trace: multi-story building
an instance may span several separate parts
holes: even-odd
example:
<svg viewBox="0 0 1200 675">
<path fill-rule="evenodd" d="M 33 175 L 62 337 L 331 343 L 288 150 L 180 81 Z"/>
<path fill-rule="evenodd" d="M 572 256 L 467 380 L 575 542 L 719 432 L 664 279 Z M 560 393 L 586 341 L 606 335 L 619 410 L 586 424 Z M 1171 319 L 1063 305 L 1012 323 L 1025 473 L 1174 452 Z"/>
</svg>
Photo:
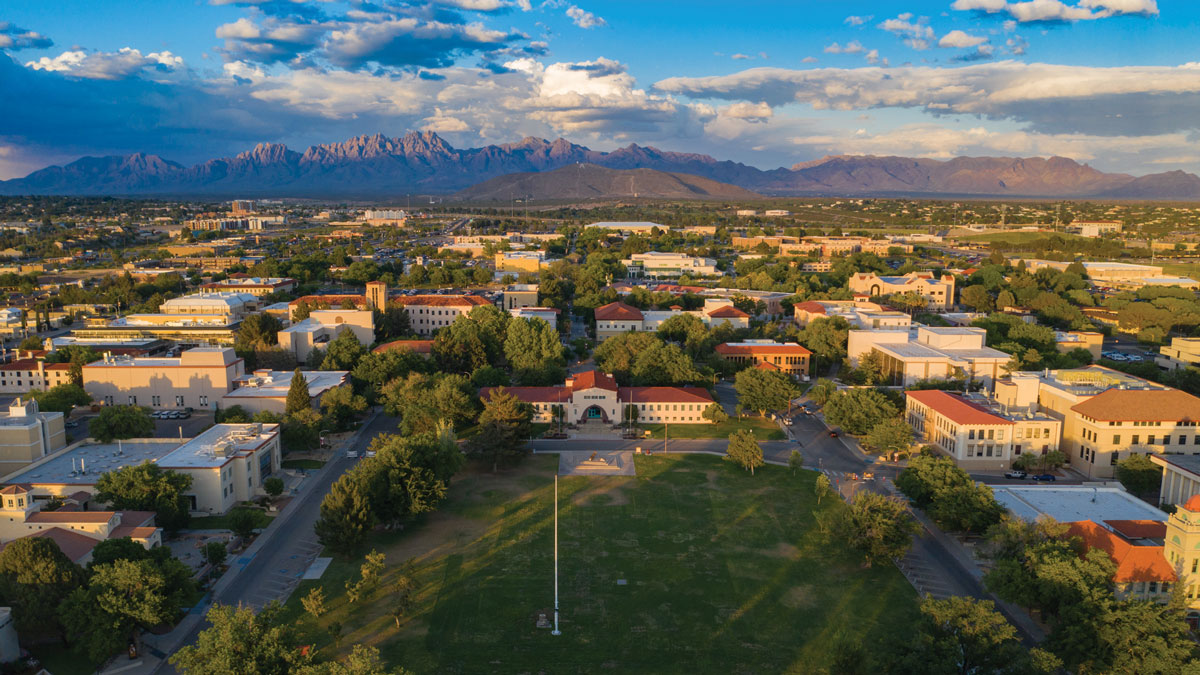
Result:
<svg viewBox="0 0 1200 675">
<path fill-rule="evenodd" d="M 853 326 L 866 330 L 908 330 L 911 326 L 911 316 L 906 313 L 883 309 L 880 305 L 871 302 L 849 300 L 847 301 L 806 301 L 795 305 L 793 319 L 798 326 L 804 327 L 817 318 L 841 317 Z"/>
<path fill-rule="evenodd" d="M 295 290 L 297 286 L 296 280 L 287 278 L 238 277 L 231 277 L 225 280 L 207 283 L 200 286 L 203 291 L 248 293 L 256 296 L 260 296 L 278 292 L 290 292 Z"/>
<path fill-rule="evenodd" d="M 704 276 L 720 274 L 714 259 L 691 256 L 669 252 L 653 252 L 633 254 L 628 258 L 621 261 L 631 277 L 650 276 Z"/>
<path fill-rule="evenodd" d="M 195 316 L 222 315 L 233 321 L 239 321 L 259 310 L 258 296 L 241 292 L 203 292 L 170 299 L 163 302 L 159 309 L 162 314 Z"/>
<path fill-rule="evenodd" d="M 286 401 L 295 373 L 291 371 L 273 371 L 266 369 L 260 369 L 234 380 L 234 389 L 222 397 L 220 405 L 224 410 L 236 405 L 252 414 L 265 411 L 283 415 L 286 411 Z M 301 371 L 307 387 L 311 403 L 314 407 L 319 407 L 321 399 L 326 393 L 334 389 L 348 385 L 349 371 L 319 371 Z"/>
<path fill-rule="evenodd" d="M 1103 234 L 1120 232 L 1124 224 L 1120 221 L 1074 221 L 1065 229 L 1085 237 L 1097 237 Z"/>
<path fill-rule="evenodd" d="M 32 500 L 40 501 L 55 496 L 94 495 L 99 477 L 107 472 L 152 461 L 162 468 L 189 475 L 193 482 L 186 495 L 191 511 L 212 514 L 223 514 L 237 504 L 264 494 L 263 481 L 281 468 L 279 424 L 216 424 L 192 439 L 130 439 L 103 444 L 76 445 L 44 458 L 22 470 L 4 477 L 6 485 L 23 485 Z"/>
<path fill-rule="evenodd" d="M 68 496 L 63 507 L 53 511 L 42 511 L 47 496 L 36 499 L 29 487 L 19 484 L 10 484 L 0 490 L 0 546 L 0 550 L 16 539 L 29 538 L 45 538 L 54 541 L 62 553 L 75 564 L 84 565 L 91 561 L 94 546 L 107 539 L 128 538 L 149 550 L 162 544 L 162 530 L 155 526 L 155 512 L 84 510 L 80 507 L 87 504 L 89 495 L 85 493 Z"/>
<path fill-rule="evenodd" d="M 723 360 L 739 364 L 744 364 L 779 371 L 795 377 L 807 376 L 812 352 L 796 343 L 780 343 L 773 340 L 747 340 L 739 343 L 721 343 L 713 349 Z"/>
<path fill-rule="evenodd" d="M 70 363 L 46 363 L 42 358 L 20 358 L 11 362 L 0 364 L 0 394 L 23 394 L 32 390 L 47 390 L 57 385 L 70 383 Z"/>
<path fill-rule="evenodd" d="M 706 299 L 703 309 L 696 311 L 687 311 L 677 308 L 666 310 L 642 310 L 622 302 L 613 302 L 594 309 L 597 340 L 601 341 L 607 338 L 627 332 L 654 331 L 667 319 L 684 314 L 690 314 L 700 318 L 708 327 L 727 323 L 734 328 L 745 328 L 749 326 L 749 315 L 733 306 L 732 301 L 712 299 Z"/>
<path fill-rule="evenodd" d="M 105 355 L 104 359 L 82 366 L 84 389 L 96 400 L 108 405 L 136 405 L 154 408 L 179 408 L 214 409 L 223 396 L 233 389 L 235 380 L 245 374 L 244 361 L 236 355 L 231 347 L 199 347 L 185 351 L 178 357 L 129 357 Z"/>
<path fill-rule="evenodd" d="M 476 307 L 492 304 L 486 298 L 472 295 L 416 295 L 398 297 L 394 301 L 404 306 L 408 312 L 412 330 L 421 335 L 431 335 L 439 329 L 449 325 L 459 316 L 466 315 Z"/>
<path fill-rule="evenodd" d="M 525 319 L 540 319 L 549 324 L 551 328 L 557 330 L 560 310 L 554 308 L 540 307 L 522 307 L 520 308 L 510 309 L 509 312 L 514 318 Z"/>
<path fill-rule="evenodd" d="M 324 349 L 326 344 L 334 339 L 343 331 L 351 331 L 362 345 L 374 344 L 374 313 L 367 309 L 329 309 L 327 310 L 312 310 L 308 317 L 278 332 L 279 347 L 290 353 L 300 362 L 304 362 L 315 348 Z"/>
<path fill-rule="evenodd" d="M 955 327 L 921 327 L 914 330 L 850 330 L 848 340 L 848 359 L 856 368 L 864 355 L 874 352 L 880 354 L 885 382 L 900 385 L 910 385 L 922 379 L 979 379 L 986 383 L 993 381 L 1005 372 L 1005 365 L 1013 358 L 1009 354 L 985 346 L 986 330 L 979 328 Z"/>
<path fill-rule="evenodd" d="M 537 307 L 539 304 L 539 286 L 536 284 L 513 284 L 506 287 L 503 292 L 503 308 L 510 311 L 514 309 L 525 307 Z"/>
<path fill-rule="evenodd" d="M 100 319 L 86 321 L 86 326 L 71 330 L 71 336 L 84 341 L 122 341 L 143 339 L 171 341 L 181 346 L 220 345 L 232 345 L 235 340 L 235 333 L 241 322 L 223 315 L 139 314 L 135 314 L 110 320 Z"/>
<path fill-rule="evenodd" d="M 1192 366 L 1200 366 L 1200 338 L 1177 338 L 1171 338 L 1170 344 L 1160 347 L 1160 354 L 1156 357 L 1155 362 L 1159 367 L 1165 370 L 1173 370 L 1182 369 Z"/>
<path fill-rule="evenodd" d="M 1008 469 L 1013 461 L 1023 454 L 1033 453 L 1042 455 L 1058 449 L 1061 436 L 1061 422 L 1037 411 L 1036 404 L 1020 409 L 1002 407 L 994 400 L 978 394 L 964 395 L 937 390 L 906 391 L 906 419 L 921 438 L 955 460 L 957 464 L 968 470 L 995 470 Z"/>
<path fill-rule="evenodd" d="M 6 475 L 65 447 L 67 443 L 66 438 L 64 416 L 62 412 L 39 412 L 37 400 L 24 400 L 18 396 L 9 406 L 7 411 L 0 415 L 0 475 Z"/>
<path fill-rule="evenodd" d="M 1084 368 L 1015 374 L 996 383 L 995 396 L 1002 404 L 1024 408 L 1036 400 L 1039 410 L 1063 422 L 1062 450 L 1075 470 L 1090 478 L 1109 478 L 1114 475 L 1116 464 L 1134 454 L 1161 455 L 1200 455 L 1200 399 L 1192 395 L 1100 366 L 1088 366 Z"/>
<path fill-rule="evenodd" d="M 1089 352 L 1094 360 L 1101 358 L 1104 335 L 1098 332 L 1090 331 L 1055 331 L 1056 349 L 1062 353 L 1067 353 L 1077 349 L 1082 349 Z"/>
<path fill-rule="evenodd" d="M 548 262 L 544 251 L 507 251 L 499 252 L 494 255 L 494 265 L 497 273 L 518 273 L 535 274 L 545 267 Z"/>
<path fill-rule="evenodd" d="M 852 292 L 872 297 L 881 297 L 894 294 L 906 294 L 911 293 L 924 297 L 930 309 L 947 309 L 954 304 L 955 282 L 953 275 L 943 274 L 940 279 L 935 279 L 932 272 L 914 272 L 901 276 L 879 276 L 873 273 L 857 273 L 850 276 L 848 286 Z"/>
<path fill-rule="evenodd" d="M 533 421 L 543 423 L 553 421 L 554 408 L 562 408 L 565 421 L 583 423 L 594 421 L 608 424 L 626 421 L 636 413 L 636 421 L 644 423 L 691 424 L 705 424 L 711 422 L 701 416 L 703 411 L 714 402 L 707 390 L 700 387 L 619 387 L 611 375 L 593 370 L 570 376 L 563 385 L 543 387 L 523 387 L 485 388 L 480 390 L 480 397 L 486 401 L 496 391 L 500 389 L 531 405 L 534 410 Z"/>
<path fill-rule="evenodd" d="M 867 237 L 831 237 L 805 237 L 797 242 L 780 242 L 779 253 L 784 256 L 804 256 L 816 253 L 823 258 L 849 255 L 854 253 L 863 252 L 886 256 L 895 249 L 901 252 L 912 252 L 912 245 L 887 239 L 871 239 Z"/>
<path fill-rule="evenodd" d="M 647 221 L 631 221 L 627 222 L 621 221 L 602 221 L 589 224 L 585 228 L 598 228 L 624 234 L 652 234 L 656 228 L 660 231 L 664 232 L 671 229 L 664 225 Z"/>
<path fill-rule="evenodd" d="M 1200 288 L 1200 282 L 1190 278 L 1165 275 L 1161 266 L 1102 261 L 1086 261 L 1081 263 L 1092 285 L 1113 288 L 1134 290 L 1147 286 L 1178 286 L 1191 289 Z M 1024 261 L 1031 272 L 1045 267 L 1065 271 L 1071 262 L 1030 259 Z"/>
</svg>

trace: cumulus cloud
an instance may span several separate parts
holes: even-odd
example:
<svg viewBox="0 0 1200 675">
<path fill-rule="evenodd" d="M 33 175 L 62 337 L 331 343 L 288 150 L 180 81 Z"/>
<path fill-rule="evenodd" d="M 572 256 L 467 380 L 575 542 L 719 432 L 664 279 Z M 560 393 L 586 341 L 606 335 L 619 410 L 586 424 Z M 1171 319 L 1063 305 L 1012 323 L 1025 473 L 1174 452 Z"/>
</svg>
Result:
<svg viewBox="0 0 1200 675">
<path fill-rule="evenodd" d="M 116 52 L 88 52 L 81 50 L 66 51 L 55 57 L 43 57 L 36 61 L 27 62 L 25 66 L 37 70 L 57 72 L 80 78 L 110 80 L 122 79 L 141 74 L 148 70 L 167 72 L 183 67 L 183 59 L 167 51 L 151 53 L 144 55 L 137 49 L 125 47 Z"/>
<path fill-rule="evenodd" d="M 852 15 L 844 18 L 844 23 L 851 26 L 860 26 L 870 21 L 873 17 L 873 15 L 862 16 Z"/>
<path fill-rule="evenodd" d="M 752 56 L 745 54 L 740 53 L 732 54 L 730 58 L 734 60 L 748 60 L 753 58 Z"/>
<path fill-rule="evenodd" d="M 935 36 L 933 29 L 926 24 L 927 17 L 921 17 L 913 21 L 913 13 L 902 13 L 896 17 L 882 22 L 877 26 L 883 30 L 904 38 L 904 42 L 914 49 L 921 50 L 928 49 Z"/>
<path fill-rule="evenodd" d="M 985 37 L 971 35 L 961 30 L 952 30 L 941 38 L 938 42 L 938 47 L 949 48 L 969 48 L 981 45 L 989 40 Z"/>
<path fill-rule="evenodd" d="M 818 63 L 818 58 L 813 56 L 806 56 L 800 61 L 803 63 Z"/>
<path fill-rule="evenodd" d="M 329 28 L 328 24 L 316 22 L 301 22 L 269 17 L 260 24 L 256 24 L 250 18 L 243 17 L 234 22 L 221 25 L 216 29 L 215 36 L 224 41 L 223 54 L 230 60 L 250 60 L 263 63 L 269 63 L 292 60 L 317 46 Z"/>
<path fill-rule="evenodd" d="M 768 104 L 760 102 L 756 104 L 746 103 L 736 103 L 719 109 L 718 114 L 723 117 L 732 119 L 736 119 L 754 123 L 760 123 L 768 120 L 774 115 L 773 110 Z"/>
<path fill-rule="evenodd" d="M 1047 133 L 1085 133 L 1097 135 L 1131 135 L 1164 133 L 1196 128 L 1200 121 L 1177 112 L 1200 106 L 1200 63 L 1166 66 L 1090 67 L 1004 61 L 956 67 L 909 66 L 884 70 L 877 68 L 824 68 L 799 70 L 776 68 L 756 68 L 724 76 L 689 78 L 668 78 L 653 86 L 660 91 L 698 98 L 770 103 L 775 106 L 798 102 L 819 109 L 852 110 L 886 108 L 918 109 L 936 115 L 962 114 L 1017 121 Z"/>
<path fill-rule="evenodd" d="M 1156 0 L 1080 0 L 1075 4 L 1069 4 L 1060 0 L 1028 0 L 1016 2 L 1005 0 L 956 0 L 951 5 L 952 9 L 990 14 L 1005 14 L 1022 23 L 1033 22 L 1067 22 L 1102 19 L 1120 15 L 1156 16 L 1159 12 Z"/>
<path fill-rule="evenodd" d="M 490 29 L 479 23 L 456 24 L 405 17 L 379 21 L 345 24 L 330 32 L 323 46 L 323 54 L 334 65 L 345 68 L 357 68 L 372 62 L 387 66 L 417 66 L 430 68 L 451 66 L 458 55 L 503 47 L 522 37 L 518 34 Z"/>
<path fill-rule="evenodd" d="M 851 41 L 843 45 L 835 42 L 825 47 L 823 52 L 833 54 L 853 54 L 862 53 L 866 51 L 865 47 L 857 41 Z"/>
<path fill-rule="evenodd" d="M 888 59 L 884 58 L 880 58 L 878 50 L 874 49 L 866 53 L 864 57 L 868 64 L 873 65 L 880 65 L 886 67 L 889 65 Z"/>
<path fill-rule="evenodd" d="M 9 22 L 0 21 L 0 49 L 14 51 L 31 48 L 42 49 L 51 47 L 54 43 L 51 39 L 37 32 L 19 27 Z"/>
<path fill-rule="evenodd" d="M 602 18 L 588 11 L 586 11 L 572 4 L 566 11 L 566 15 L 571 18 L 575 25 L 581 28 L 588 29 L 607 25 L 607 22 Z"/>
</svg>

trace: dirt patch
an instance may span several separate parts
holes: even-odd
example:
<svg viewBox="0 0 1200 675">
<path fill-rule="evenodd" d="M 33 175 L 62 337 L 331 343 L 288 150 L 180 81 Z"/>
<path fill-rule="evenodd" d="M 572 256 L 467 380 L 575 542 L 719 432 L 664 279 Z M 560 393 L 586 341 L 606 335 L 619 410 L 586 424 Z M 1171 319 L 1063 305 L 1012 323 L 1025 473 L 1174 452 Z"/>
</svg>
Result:
<svg viewBox="0 0 1200 675">
<path fill-rule="evenodd" d="M 630 500 L 627 493 L 623 488 L 625 480 L 611 480 L 597 477 L 590 479 L 595 483 L 585 489 L 575 493 L 572 498 L 573 503 L 578 506 L 617 506 L 630 504 Z"/>
<path fill-rule="evenodd" d="M 780 596 L 780 602 L 785 606 L 794 609 L 808 608 L 814 606 L 816 602 L 811 586 L 805 585 L 793 587 L 789 589 Z"/>
<path fill-rule="evenodd" d="M 390 564 L 396 564 L 411 558 L 418 563 L 427 558 L 434 558 L 446 555 L 465 546 L 480 537 L 490 527 L 488 522 L 449 514 L 444 512 L 435 512 L 427 517 L 420 527 L 402 537 L 385 551 Z"/>
<path fill-rule="evenodd" d="M 774 556 L 783 558 L 792 559 L 800 557 L 800 550 L 795 546 L 785 542 L 780 542 L 773 553 Z"/>
</svg>

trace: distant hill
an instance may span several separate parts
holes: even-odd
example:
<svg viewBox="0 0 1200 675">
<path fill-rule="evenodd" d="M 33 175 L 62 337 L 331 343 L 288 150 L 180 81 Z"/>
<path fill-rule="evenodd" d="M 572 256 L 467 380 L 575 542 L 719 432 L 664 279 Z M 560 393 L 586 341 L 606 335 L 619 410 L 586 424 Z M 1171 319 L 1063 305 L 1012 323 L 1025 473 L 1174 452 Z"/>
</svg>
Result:
<svg viewBox="0 0 1200 675">
<path fill-rule="evenodd" d="M 758 194 L 740 187 L 688 174 L 667 172 L 650 169 L 611 169 L 591 164 L 577 164 L 544 172 L 523 172 L 497 177 L 453 194 L 450 199 L 475 202 L 488 201 L 509 201 L 514 198 L 541 200 L 565 199 L 571 200 L 630 198 L 685 199 L 745 199 L 762 198 Z"/>
<path fill-rule="evenodd" d="M 676 184 L 656 175 L 632 192 L 647 196 L 660 188 L 665 194 L 702 193 L 741 198 L 728 191 L 731 186 L 766 195 L 827 196 L 946 196 L 1157 199 L 1200 200 L 1200 177 L 1179 171 L 1137 177 L 1118 173 L 1106 173 L 1067 158 L 956 157 L 945 161 L 919 158 L 837 155 L 770 171 L 707 156 L 632 145 L 609 152 L 596 151 L 560 138 L 554 141 L 530 137 L 514 143 L 457 150 L 433 132 L 413 132 L 394 139 L 380 134 L 313 146 L 300 153 L 279 144 L 263 144 L 232 157 L 214 159 L 189 167 L 149 154 L 83 158 L 62 166 L 51 166 L 17 179 L 0 182 L 0 195 L 122 195 L 220 197 L 388 198 L 408 194 L 447 194 L 462 191 L 479 199 L 505 199 L 508 188 L 540 198 L 587 199 L 589 191 L 553 176 L 541 182 L 523 174 L 554 173 L 580 164 L 593 165 L 590 185 L 601 194 L 622 195 L 620 177 L 613 182 L 594 170 L 650 170 L 675 177 Z M 479 184 L 504 176 L 508 187 L 484 187 Z M 699 180 L 725 184 L 720 190 Z"/>
</svg>

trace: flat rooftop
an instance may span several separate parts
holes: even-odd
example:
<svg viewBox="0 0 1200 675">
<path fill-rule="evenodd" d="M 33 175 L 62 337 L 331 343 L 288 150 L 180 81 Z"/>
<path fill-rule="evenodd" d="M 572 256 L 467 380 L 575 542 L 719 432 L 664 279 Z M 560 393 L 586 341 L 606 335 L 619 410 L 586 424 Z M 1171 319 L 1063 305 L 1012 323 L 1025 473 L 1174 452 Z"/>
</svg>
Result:
<svg viewBox="0 0 1200 675">
<path fill-rule="evenodd" d="M 294 371 L 274 371 L 267 373 L 254 373 L 238 379 L 245 384 L 226 394 L 224 398 L 286 398 L 294 375 Z M 346 382 L 350 371 L 307 371 L 302 373 L 308 386 L 310 396 L 315 397 Z"/>
<path fill-rule="evenodd" d="M 160 465 L 167 468 L 214 468 L 222 466 L 239 451 L 254 451 L 278 433 L 279 424 L 219 424 L 211 427 L 199 435 L 187 441 L 159 460 Z"/>
<path fill-rule="evenodd" d="M 1033 520 L 1042 515 L 1047 515 L 1060 522 L 1120 520 L 1146 520 L 1167 521 L 1166 513 L 1115 487 L 1065 486 L 1058 487 L 1042 486 L 993 486 L 994 497 L 1015 515 L 1026 520 Z"/>
</svg>

